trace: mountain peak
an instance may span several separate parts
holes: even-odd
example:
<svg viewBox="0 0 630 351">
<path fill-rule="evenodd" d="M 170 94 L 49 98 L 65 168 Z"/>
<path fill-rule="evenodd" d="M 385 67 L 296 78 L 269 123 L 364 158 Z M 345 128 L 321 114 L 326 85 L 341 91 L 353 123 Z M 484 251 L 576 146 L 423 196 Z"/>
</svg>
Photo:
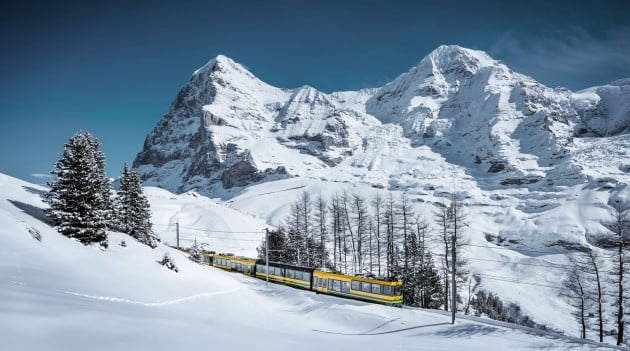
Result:
<svg viewBox="0 0 630 351">
<path fill-rule="evenodd" d="M 224 55 L 219 54 L 193 73 L 195 75 L 207 72 L 238 73 L 242 73 L 247 75 L 253 77 L 252 73 L 242 65 L 236 62 L 232 59 Z"/>
<path fill-rule="evenodd" d="M 420 63 L 419 66 L 429 66 L 443 72 L 449 72 L 456 68 L 465 67 L 472 71 L 476 71 L 479 67 L 493 66 L 499 63 L 491 57 L 484 51 L 468 49 L 457 45 L 441 45 L 424 58 Z"/>
</svg>

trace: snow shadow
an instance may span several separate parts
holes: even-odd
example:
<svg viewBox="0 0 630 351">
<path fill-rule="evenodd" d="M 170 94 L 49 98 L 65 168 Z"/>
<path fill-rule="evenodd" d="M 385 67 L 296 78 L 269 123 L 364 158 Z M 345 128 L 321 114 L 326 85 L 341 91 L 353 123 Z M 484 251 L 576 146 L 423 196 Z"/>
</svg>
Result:
<svg viewBox="0 0 630 351">
<path fill-rule="evenodd" d="M 7 200 L 16 207 L 21 210 L 25 213 L 42 222 L 48 225 L 52 225 L 51 221 L 45 214 L 43 209 L 32 205 L 15 200 Z"/>
<path fill-rule="evenodd" d="M 28 186 L 22 186 L 22 188 L 28 192 L 36 195 L 41 196 L 47 191 L 43 190 Z"/>
<path fill-rule="evenodd" d="M 361 335 L 382 335 L 391 334 L 413 330 L 424 328 L 435 327 L 439 326 L 450 325 L 450 323 L 444 322 L 441 323 L 427 324 L 409 327 L 380 332 L 375 332 L 353 333 L 345 333 L 328 331 L 313 329 L 313 331 L 327 334 L 344 335 L 354 336 Z M 378 327 L 373 329 L 377 329 Z"/>
<path fill-rule="evenodd" d="M 436 332 L 435 335 L 447 337 L 466 337 L 482 335 L 486 335 L 498 333 L 505 333 L 505 329 L 500 328 L 486 325 L 467 324 L 465 325 L 457 325 L 441 331 Z M 445 324 L 451 324 L 449 323 L 442 323 Z"/>
</svg>

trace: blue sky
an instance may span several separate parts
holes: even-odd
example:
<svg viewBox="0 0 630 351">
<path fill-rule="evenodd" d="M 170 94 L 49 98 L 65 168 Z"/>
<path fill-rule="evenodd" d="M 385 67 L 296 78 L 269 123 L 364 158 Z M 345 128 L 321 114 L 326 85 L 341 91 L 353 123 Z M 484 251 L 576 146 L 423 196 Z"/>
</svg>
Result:
<svg viewBox="0 0 630 351">
<path fill-rule="evenodd" d="M 326 92 L 380 86 L 404 72 L 440 44 L 454 44 L 486 51 L 516 71 L 529 75 L 549 86 L 563 86 L 576 90 L 630 76 L 630 2 L 618 1 L 579 2 L 573 1 L 345 1 L 269 1 L 131 1 L 121 4 L 106 2 L 24 2 L 0 5 L 0 171 L 29 181 L 45 182 L 39 174 L 46 174 L 61 151 L 64 142 L 78 130 L 88 130 L 100 138 L 107 157 L 109 176 L 116 176 L 124 161 L 132 162 L 146 137 L 192 72 L 218 54 L 224 54 L 245 65 L 262 80 L 277 86 L 290 88 L 308 84 Z"/>
</svg>

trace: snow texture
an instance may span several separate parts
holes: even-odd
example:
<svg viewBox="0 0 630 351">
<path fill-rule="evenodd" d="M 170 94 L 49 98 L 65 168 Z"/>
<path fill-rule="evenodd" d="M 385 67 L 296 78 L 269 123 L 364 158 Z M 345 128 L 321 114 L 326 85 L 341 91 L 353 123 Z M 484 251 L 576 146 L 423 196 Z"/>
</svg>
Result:
<svg viewBox="0 0 630 351">
<path fill-rule="evenodd" d="M 452 327 L 449 316 L 439 312 L 405 308 L 394 308 L 321 295 L 277 285 L 267 285 L 261 280 L 198 265 L 186 259 L 183 253 L 160 244 L 154 249 L 132 240 L 125 234 L 108 232 L 111 244 L 127 238 L 128 246 L 112 245 L 105 251 L 95 246 L 85 246 L 58 233 L 45 222 L 41 214 L 45 206 L 39 194 L 47 189 L 0 174 L 0 323 L 0 335 L 3 347 L 8 350 L 163 350 L 219 348 L 269 350 L 320 350 L 324 344 L 336 349 L 359 350 L 387 349 L 398 350 L 462 350 L 528 350 L 533 349 L 566 350 L 592 350 L 605 348 L 594 343 L 582 343 L 578 339 L 472 318 L 462 318 Z M 167 253 L 178 262 L 179 274 L 157 263 Z M 41 233 L 41 241 L 34 239 L 29 232 L 34 229 Z M 154 202 L 178 202 L 177 198 L 171 201 L 154 198 Z M 157 210 L 156 218 L 166 213 Z"/>
</svg>

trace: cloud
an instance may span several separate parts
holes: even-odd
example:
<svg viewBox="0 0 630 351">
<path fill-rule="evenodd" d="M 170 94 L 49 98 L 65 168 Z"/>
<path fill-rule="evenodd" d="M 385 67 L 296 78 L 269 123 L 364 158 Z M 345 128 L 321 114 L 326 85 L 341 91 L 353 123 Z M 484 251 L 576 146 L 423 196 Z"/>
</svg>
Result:
<svg viewBox="0 0 630 351">
<path fill-rule="evenodd" d="M 599 35 L 595 35 L 581 27 L 573 26 L 550 34 L 544 38 L 540 39 L 524 40 L 515 38 L 512 34 L 508 33 L 499 39 L 490 49 L 490 53 L 497 58 L 505 57 L 507 61 L 517 62 L 519 66 L 526 67 L 535 72 L 549 72 L 580 75 L 588 74 L 593 70 L 599 70 L 627 72 L 630 65 L 630 27 L 626 26 L 613 28 Z"/>
<path fill-rule="evenodd" d="M 45 179 L 52 178 L 52 176 L 48 174 L 38 173 L 34 173 L 30 175 L 31 177 L 41 179 Z"/>
</svg>

